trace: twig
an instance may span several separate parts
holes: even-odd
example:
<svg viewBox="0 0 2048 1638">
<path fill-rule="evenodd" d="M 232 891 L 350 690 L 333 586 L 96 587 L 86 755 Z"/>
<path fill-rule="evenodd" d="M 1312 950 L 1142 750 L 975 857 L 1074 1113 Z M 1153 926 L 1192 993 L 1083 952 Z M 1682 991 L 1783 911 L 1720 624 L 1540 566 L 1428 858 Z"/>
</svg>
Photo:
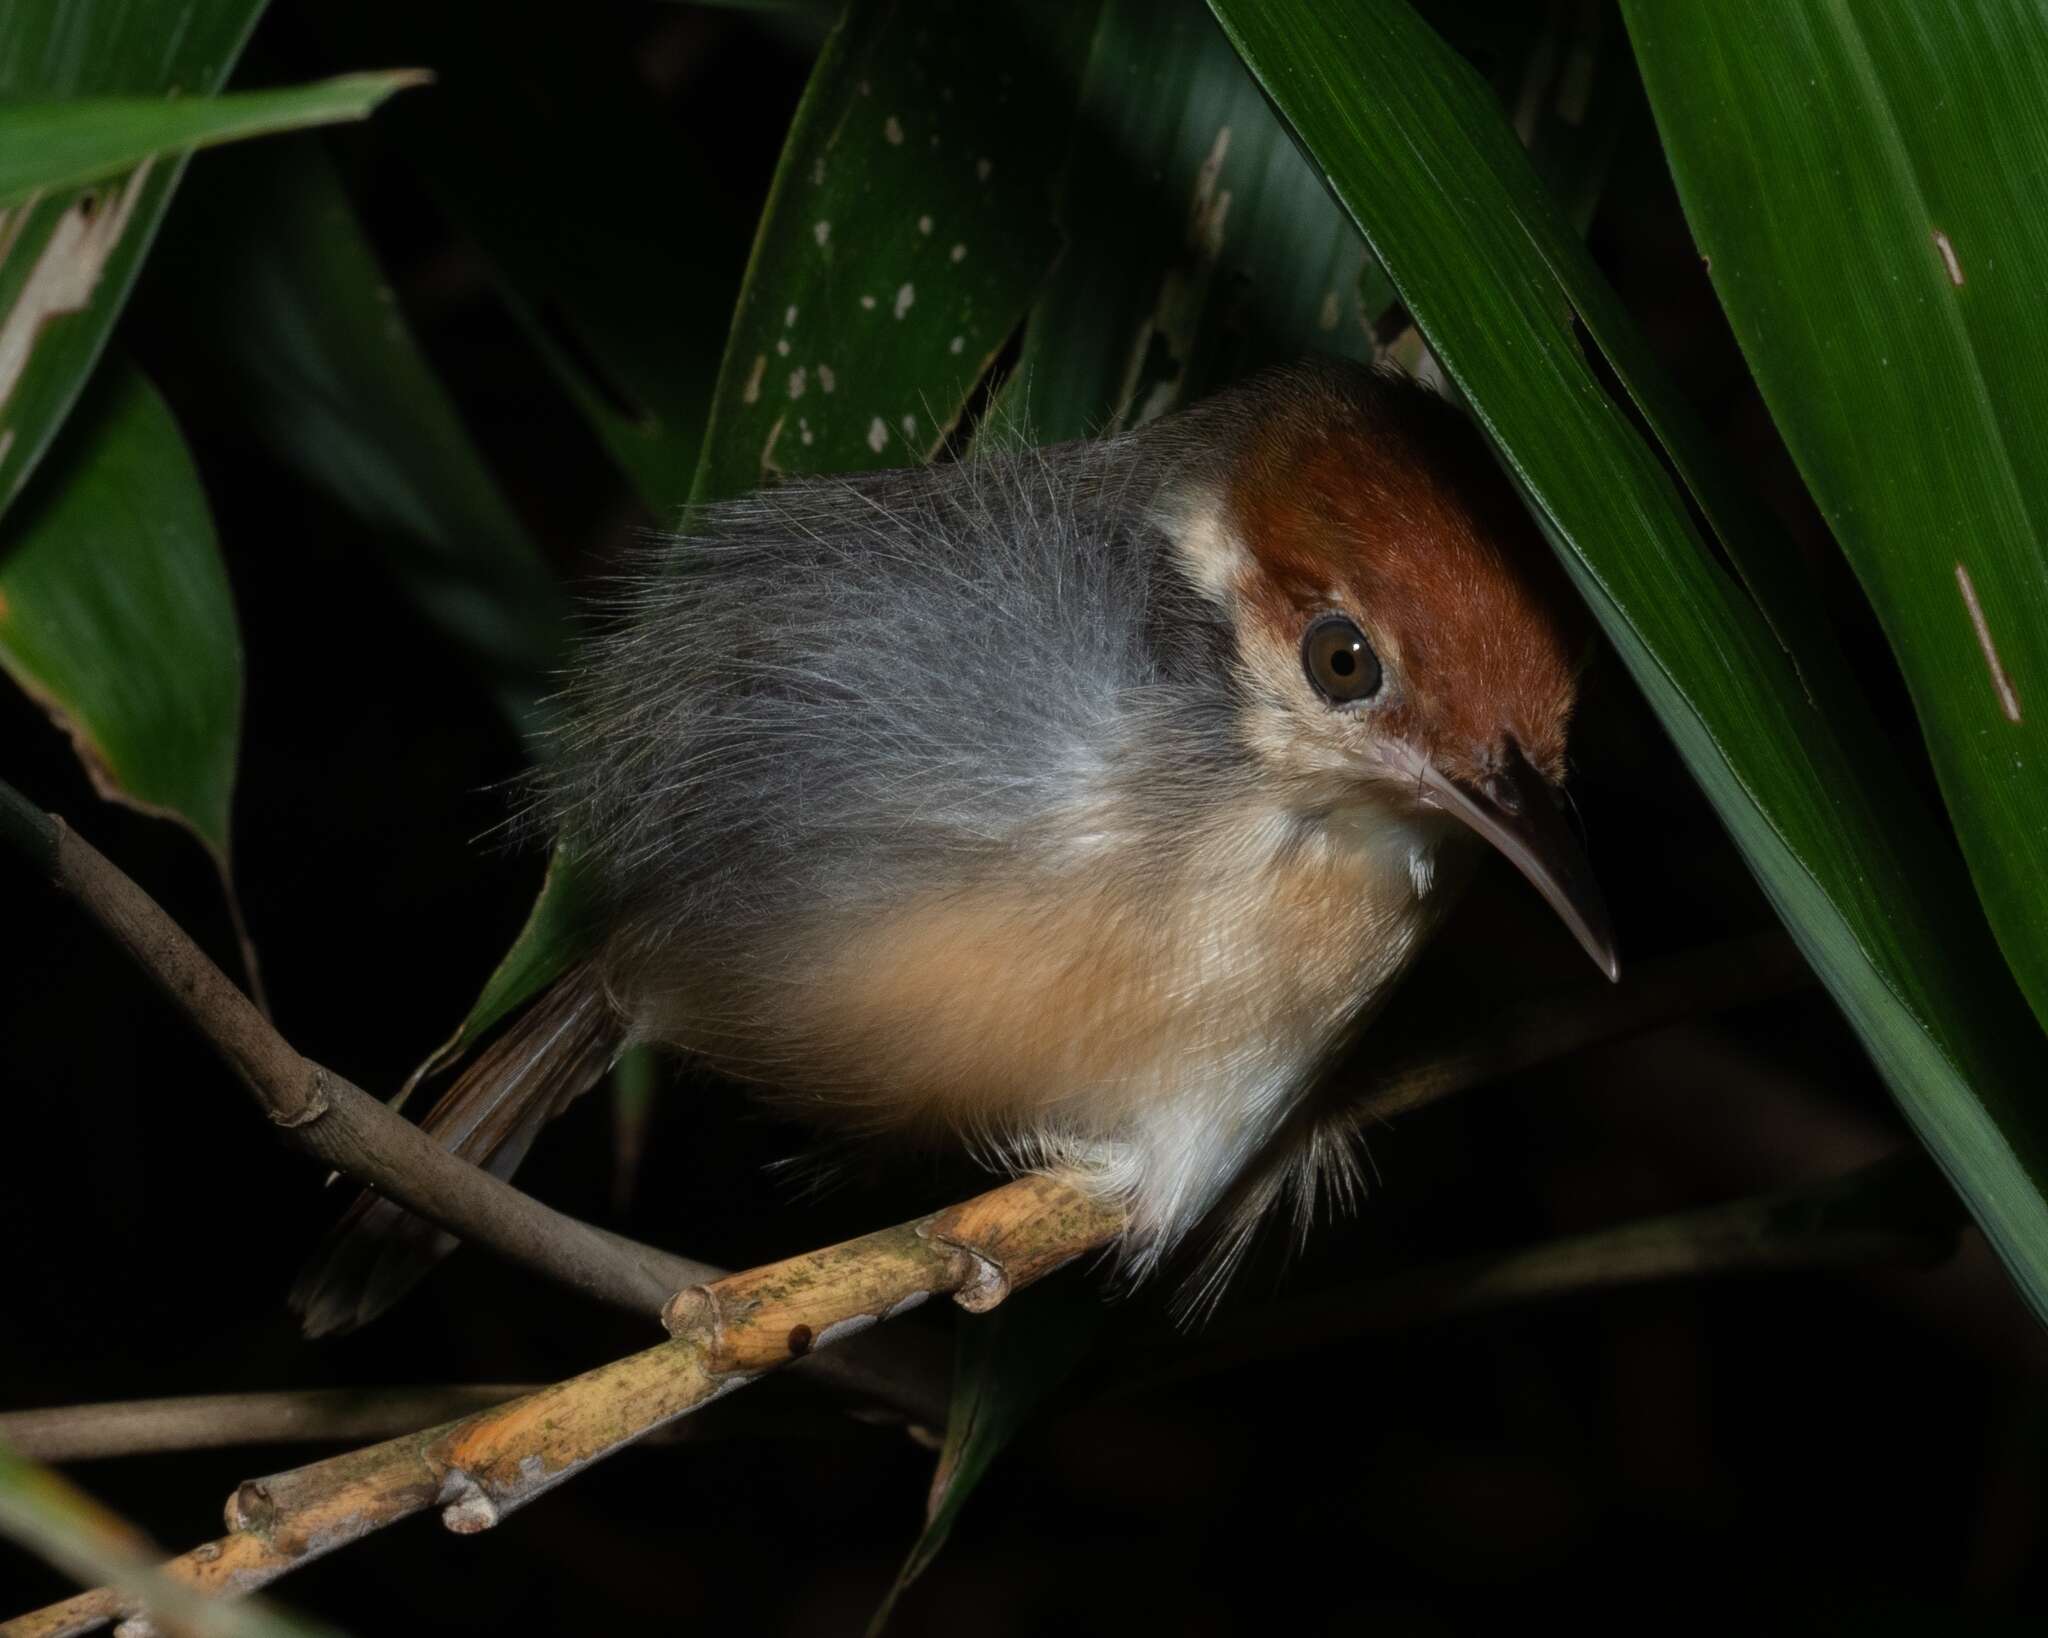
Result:
<svg viewBox="0 0 2048 1638">
<path fill-rule="evenodd" d="M 1447 1096 L 1596 1045 L 1614 1042 L 1686 1019 L 1774 997 L 1814 982 L 1810 970 L 1787 935 L 1775 931 L 1706 946 L 1638 966 L 1618 988 L 1603 981 L 1586 987 L 1570 1002 L 1542 996 L 1502 1008 L 1448 1051 L 1439 1045 L 1414 1052 L 1375 1074 L 1358 1089 L 1352 1129 L 1362 1131 Z"/>
<path fill-rule="evenodd" d="M 262 1445 L 302 1443 L 350 1444 L 392 1438 L 538 1392 L 544 1383 L 353 1389 L 282 1390 L 109 1402 L 0 1413 L 0 1443 L 42 1462 L 60 1463 Z M 841 1438 L 861 1423 L 843 1410 L 822 1404 L 800 1406 L 785 1398 L 747 1410 L 735 1403 L 656 1431 L 647 1442 L 666 1445 L 713 1435 L 730 1436 Z"/>
<path fill-rule="evenodd" d="M 1342 1339 L 1404 1331 L 1436 1321 L 1571 1295 L 1676 1279 L 1755 1271 L 1805 1271 L 1884 1264 L 1932 1266 L 1952 1255 L 1965 1218 L 1959 1200 L 1917 1150 L 1808 1187 L 1643 1220 L 1509 1252 L 1461 1259 L 1261 1307 L 1220 1325 L 1194 1346 L 1149 1345 L 1113 1383 L 1116 1397 Z"/>
<path fill-rule="evenodd" d="M 0 781 L 0 841 L 25 854 L 105 928 L 224 1058 L 287 1141 L 461 1238 L 617 1307 L 652 1315 L 676 1288 L 719 1278 L 724 1271 L 621 1237 L 558 1212 L 443 1149 L 417 1127 L 336 1073 L 300 1055 L 147 893 L 56 816 L 44 814 Z M 942 1423 L 947 1399 L 944 1374 L 867 1356 L 827 1362 L 820 1372 L 842 1387 L 932 1426 Z"/>
<path fill-rule="evenodd" d="M 184 1396 L 68 1406 L 0 1413 L 0 1442 L 35 1460 L 52 1463 L 263 1444 L 381 1439 L 465 1415 L 533 1392 L 540 1384 L 475 1384 L 426 1387 L 296 1390 Z"/>
<path fill-rule="evenodd" d="M 1028 1177 L 926 1218 L 788 1260 L 684 1289 L 666 1306 L 672 1340 L 511 1402 L 447 1424 L 242 1485 L 227 1504 L 229 1535 L 166 1563 L 165 1574 L 210 1592 L 237 1596 L 431 1505 L 458 1534 L 480 1531 L 587 1467 L 762 1375 L 943 1293 L 976 1312 L 1111 1239 L 1123 1224 L 1119 1213 L 1052 1178 Z M 100 1589 L 0 1625 L 0 1638 L 62 1638 L 119 1617 L 130 1607 L 116 1590 Z"/>
</svg>

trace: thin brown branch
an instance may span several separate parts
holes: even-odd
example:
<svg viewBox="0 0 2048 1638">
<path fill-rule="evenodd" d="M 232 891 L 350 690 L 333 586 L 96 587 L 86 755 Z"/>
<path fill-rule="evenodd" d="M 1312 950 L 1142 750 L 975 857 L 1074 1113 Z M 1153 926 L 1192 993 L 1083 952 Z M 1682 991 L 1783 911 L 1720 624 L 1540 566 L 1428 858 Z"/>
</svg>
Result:
<svg viewBox="0 0 2048 1638">
<path fill-rule="evenodd" d="M 0 783 L 0 841 L 24 853 L 104 927 L 234 1069 L 243 1085 L 288 1142 L 454 1234 L 601 1301 L 642 1314 L 654 1314 L 678 1287 L 718 1279 L 724 1271 L 623 1237 L 562 1214 L 453 1155 L 377 1099 L 293 1049 L 253 1004 L 146 892 L 55 815 L 42 814 Z M 945 1376 L 928 1353 L 897 1360 L 859 1351 L 818 1368 L 833 1384 L 931 1426 L 942 1423 L 946 1401 Z"/>
<path fill-rule="evenodd" d="M 280 1390 L 119 1401 L 0 1413 L 0 1444 L 48 1464 L 265 1445 L 363 1442 L 388 1439 L 538 1392 L 544 1383 L 348 1389 Z M 657 1430 L 648 1443 L 673 1443 L 711 1434 L 842 1439 L 861 1422 L 822 1402 L 806 1407 L 783 1399 L 744 1410 L 737 1404 Z"/>
<path fill-rule="evenodd" d="M 1031 1176 L 925 1218 L 771 1265 L 685 1288 L 665 1308 L 671 1341 L 457 1421 L 241 1485 L 227 1505 L 228 1534 L 163 1566 L 172 1578 L 227 1597 L 245 1594 L 318 1557 L 430 1507 L 439 1507 L 446 1527 L 461 1534 L 480 1531 L 587 1467 L 783 1364 L 799 1361 L 941 1294 L 976 1312 L 1111 1239 L 1123 1225 L 1118 1212 L 1053 1179 Z M 118 1618 L 130 1608 L 119 1593 L 103 1588 L 0 1625 L 0 1638 L 61 1638 Z"/>
<path fill-rule="evenodd" d="M 105 928 L 231 1066 L 257 1104 L 293 1145 L 382 1192 L 425 1218 L 617 1307 L 652 1312 L 675 1285 L 707 1277 L 705 1266 L 560 1215 L 455 1157 L 370 1095 L 293 1049 L 244 995 L 137 884 L 57 818 L 58 837 L 53 878 Z"/>
<path fill-rule="evenodd" d="M 473 1384 L 420 1387 L 294 1390 L 154 1398 L 0 1413 L 0 1443 L 39 1461 L 55 1463 L 277 1443 L 320 1442 L 352 1443 L 384 1438 L 465 1415 L 534 1392 L 539 1384 Z"/>
<path fill-rule="evenodd" d="M 1119 1396 L 1344 1339 L 1400 1332 L 1456 1317 L 1627 1286 L 1745 1272 L 1795 1272 L 1884 1265 L 1933 1266 L 1952 1255 L 1965 1217 L 1955 1194 L 1918 1150 L 1813 1185 L 1633 1222 L 1516 1250 L 1461 1259 L 1264 1306 L 1218 1326 L 1192 1346 L 1165 1338 L 1115 1381 Z"/>
<path fill-rule="evenodd" d="M 1632 968 L 1623 984 L 1590 983 L 1570 998 L 1534 997 L 1499 1009 L 1449 1047 L 1433 1044 L 1378 1070 L 1357 1091 L 1352 1125 L 1359 1132 L 1458 1092 L 1591 1047 L 1612 1043 L 1687 1019 L 1779 996 L 1815 982 L 1796 946 L 1780 930 L 1708 945 Z"/>
</svg>

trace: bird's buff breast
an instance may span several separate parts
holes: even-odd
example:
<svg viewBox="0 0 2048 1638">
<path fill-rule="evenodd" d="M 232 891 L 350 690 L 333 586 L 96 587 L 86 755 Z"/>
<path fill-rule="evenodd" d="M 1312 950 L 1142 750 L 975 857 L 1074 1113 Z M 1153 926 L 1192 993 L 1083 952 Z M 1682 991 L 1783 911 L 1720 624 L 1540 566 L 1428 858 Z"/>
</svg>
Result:
<svg viewBox="0 0 2048 1638">
<path fill-rule="evenodd" d="M 831 939 L 825 968 L 785 1015 L 787 1064 L 803 1064 L 814 1089 L 833 1087 L 869 1116 L 996 1133 L 1035 1121 L 1055 1122 L 1073 1136 L 1110 1136 L 1177 1100 L 1228 1123 L 1296 1092 L 1339 1034 L 1404 966 L 1430 915 L 1428 892 L 1434 837 L 1374 833 L 1371 846 L 1346 826 L 1305 826 L 1251 813 L 1221 824 L 1166 866 L 1136 842 L 1015 886 L 960 888 L 919 898 Z"/>
</svg>

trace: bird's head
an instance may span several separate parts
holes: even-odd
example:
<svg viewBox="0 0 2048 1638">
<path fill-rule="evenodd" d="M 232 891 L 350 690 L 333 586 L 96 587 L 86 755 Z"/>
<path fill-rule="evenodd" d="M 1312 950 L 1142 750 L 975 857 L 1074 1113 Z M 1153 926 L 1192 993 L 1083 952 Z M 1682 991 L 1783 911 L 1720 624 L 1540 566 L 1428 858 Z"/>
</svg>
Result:
<svg viewBox="0 0 2048 1638">
<path fill-rule="evenodd" d="M 1427 389 L 1356 366 L 1316 363 L 1266 375 L 1230 396 L 1201 429 L 1203 446 L 1173 509 L 1172 531 L 1188 569 L 1229 620 L 1247 703 L 1241 728 L 1249 749 L 1298 810 L 1337 817 L 1361 809 L 1456 821 L 1503 853 L 1543 895 L 1610 979 L 1619 973 L 1606 909 L 1583 853 L 1560 810 L 1584 621 L 1559 569 L 1471 424 Z"/>
</svg>

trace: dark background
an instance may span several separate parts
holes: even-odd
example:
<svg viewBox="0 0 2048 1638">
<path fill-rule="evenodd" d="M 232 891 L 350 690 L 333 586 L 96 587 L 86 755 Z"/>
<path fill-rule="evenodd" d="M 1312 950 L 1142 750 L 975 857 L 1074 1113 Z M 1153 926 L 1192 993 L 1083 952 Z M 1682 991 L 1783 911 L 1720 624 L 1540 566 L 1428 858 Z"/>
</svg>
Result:
<svg viewBox="0 0 2048 1638">
<path fill-rule="evenodd" d="M 1162 1323 L 1154 1298 L 1121 1304 L 1099 1356 L 1008 1452 L 894 1625 L 903 1634 L 1263 1630 L 1425 1632 L 1489 1629 L 1506 1614 L 1585 1626 L 2034 1631 L 2042 1608 L 2048 1349 L 1973 1234 L 1943 1269 L 1746 1277 L 1600 1294 L 1308 1349 L 1129 1392 L 1131 1350 Z M 344 1193 L 272 1139 L 226 1074 L 81 916 L 1 860 L 0 1402 L 8 1407 L 230 1389 L 555 1379 L 648 1344 L 650 1328 L 466 1252 L 382 1324 L 335 1344 L 300 1341 L 281 1294 Z M 392 589 L 360 533 L 218 415 L 146 287 L 123 336 L 172 398 L 207 478 L 248 647 L 249 697 L 235 849 L 280 1028 L 301 1050 L 378 1092 L 394 1086 L 461 1014 L 531 902 L 539 862 L 488 840 L 523 754 L 485 687 Z M 707 1438 L 618 1456 L 477 1539 L 416 1518 L 281 1582 L 279 1597 L 355 1632 L 601 1632 L 720 1624 L 741 1632 L 858 1632 L 916 1534 L 932 1456 L 899 1430 L 854 1422 L 797 1383 L 767 1383 Z M 1373 1197 L 1287 1268 L 1274 1249 L 1238 1285 L 1222 1324 L 1288 1294 L 1836 1174 L 1910 1141 L 1844 1025 L 1814 990 L 1565 1060 L 1405 1118 L 1373 1139 Z M 976 1182 L 880 1161 L 813 1198 L 772 1166 L 807 1142 L 721 1088 L 678 1074 L 662 1090 L 633 1207 L 615 1216 L 608 1100 L 592 1096 L 540 1145 L 521 1182 L 563 1209 L 729 1266 L 780 1256 L 929 1209 Z M 600 569 L 631 534 L 624 489 L 492 293 L 485 271 L 368 132 L 338 144 L 403 307 L 531 528 L 571 581 Z M 1756 477 L 1830 580 L 1846 638 L 1894 709 L 1901 757 L 1918 758 L 1904 697 L 1742 370 L 1685 232 L 1645 109 L 1636 106 L 1591 239 L 1597 256 L 1740 468 Z M 1615 662 L 1601 659 L 1575 744 L 1586 833 L 1631 962 L 1769 924 L 1768 911 Z M 683 7 L 616 5 L 580 22 L 614 30 L 749 210 L 759 203 L 806 68 L 801 33 Z M 0 691 L 4 775 L 128 868 L 232 971 L 234 946 L 207 861 L 175 829 L 98 802 L 58 732 L 12 690 Z M 1449 1030 L 1518 997 L 1583 988 L 1570 942 L 1508 872 L 1491 868 L 1410 988 L 1414 1014 Z M 112 1460 L 76 1470 L 93 1491 L 175 1551 L 219 1533 L 219 1504 L 238 1480 L 320 1455 L 299 1447 Z M 64 1594 L 59 1576 L 1 1549 L 0 1615 Z M 285 8 L 258 41 L 289 72 L 326 67 Z"/>
</svg>

